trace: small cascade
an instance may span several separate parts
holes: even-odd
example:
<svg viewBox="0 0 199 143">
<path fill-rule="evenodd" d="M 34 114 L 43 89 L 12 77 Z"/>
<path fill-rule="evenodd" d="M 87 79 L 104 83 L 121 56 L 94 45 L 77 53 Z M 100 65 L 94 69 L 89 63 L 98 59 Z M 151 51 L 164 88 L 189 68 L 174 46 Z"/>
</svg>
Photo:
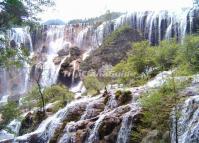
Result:
<svg viewBox="0 0 199 143">
<path fill-rule="evenodd" d="M 21 122 L 19 120 L 15 119 L 13 121 L 12 120 L 8 126 L 7 126 L 12 132 L 13 133 L 16 135 L 18 135 L 21 125 Z"/>
<path fill-rule="evenodd" d="M 101 131 L 105 126 L 113 125 L 114 129 L 114 132 L 117 136 L 115 141 L 119 142 L 124 143 L 128 142 L 130 130 L 140 111 L 139 105 L 135 103 L 136 100 L 129 101 L 129 103 L 125 105 L 114 104 L 111 102 L 118 102 L 113 98 L 111 98 L 118 89 L 112 89 L 112 95 L 107 99 L 110 101 L 105 102 L 107 98 L 102 95 L 100 95 L 93 97 L 81 97 L 81 99 L 77 99 L 69 104 L 64 108 L 58 111 L 58 112 L 44 120 L 35 131 L 18 137 L 15 137 L 14 142 L 23 142 L 35 140 L 42 142 L 47 142 L 52 139 L 57 131 L 63 123 L 67 121 L 65 127 L 60 133 L 59 142 L 78 142 L 78 140 L 83 140 L 90 143 L 98 142 L 101 138 Z M 157 87 L 157 84 L 151 84 L 151 87 L 148 82 L 146 85 L 140 87 L 129 89 L 128 90 L 132 91 L 133 96 L 138 96 L 147 91 Z M 12 121 L 9 126 L 12 130 L 17 132 L 19 125 L 17 121 Z M 167 72 L 164 72 L 153 79 L 155 80 L 150 81 L 153 83 L 156 81 L 161 87 L 162 82 L 157 82 L 161 80 L 165 81 L 164 78 L 156 78 L 162 75 L 166 75 Z M 74 91 L 79 91 L 82 84 L 82 82 L 80 82 L 77 87 L 70 89 Z M 74 120 L 72 116 L 79 116 L 79 120 Z M 9 137 L 9 133 L 7 133 L 8 138 L 3 139 L 13 139 L 13 135 Z M 80 138 L 77 133 L 81 133 L 84 138 Z M 0 135 L 6 134 L 3 130 Z M 111 136 L 115 136 L 112 133 Z"/>
<path fill-rule="evenodd" d="M 199 107 L 198 109 L 199 101 L 199 96 L 193 96 L 195 97 L 191 97 L 185 101 L 184 105 L 181 106 L 183 107 L 179 107 L 179 110 L 182 109 L 180 112 L 180 117 L 177 122 L 177 132 L 178 142 L 181 143 L 197 143 L 199 140 L 199 131 L 198 133 L 199 127 L 198 117 L 199 111 Z M 172 143 L 176 143 L 176 139 L 175 122 L 176 122 L 174 118 L 172 121 L 172 134 L 171 139 L 172 137 Z"/>
<path fill-rule="evenodd" d="M 86 88 L 84 86 L 82 81 L 80 81 L 77 85 L 70 88 L 70 91 L 74 93 L 75 93 L 75 98 L 77 98 L 81 97 L 82 94 L 86 92 Z"/>
<path fill-rule="evenodd" d="M 92 130 L 88 139 L 86 142 L 88 143 L 92 143 L 100 141 L 99 140 L 99 129 L 102 123 L 102 122 L 106 116 L 107 115 L 109 114 L 107 113 L 108 114 L 104 114 L 100 115 L 98 119 L 95 123 L 93 130 Z"/>
<path fill-rule="evenodd" d="M 71 113 L 76 112 L 80 109 L 78 108 L 82 108 L 91 101 L 95 99 L 96 97 L 92 98 L 83 98 L 79 100 L 74 101 L 69 104 L 64 108 L 60 110 L 55 114 L 53 116 L 49 117 L 40 124 L 40 125 L 34 132 L 26 134 L 22 136 L 16 138 L 15 140 L 16 142 L 25 141 L 29 140 L 32 136 L 37 136 L 35 137 L 39 140 L 38 141 L 46 142 L 50 140 L 53 136 L 55 132 L 57 127 L 59 127 L 60 123 L 62 123 L 65 119 L 69 118 L 70 114 Z"/>
<path fill-rule="evenodd" d="M 77 34 L 76 42 L 75 42 L 78 47 L 81 47 L 85 45 L 86 43 L 85 44 L 86 40 L 87 37 L 86 37 L 88 33 L 89 27 L 86 27 L 86 28 L 79 32 L 78 36 Z"/>
<path fill-rule="evenodd" d="M 13 28 L 10 30 L 8 30 L 8 37 L 11 42 L 10 45 L 11 43 L 11 47 L 14 46 L 14 47 L 18 47 L 18 48 L 22 46 L 23 43 L 23 46 L 29 48 L 30 53 L 33 52 L 33 48 L 32 41 L 30 33 L 30 27 L 24 27 L 22 28 Z M 13 45 L 12 43 L 13 40 Z"/>
<path fill-rule="evenodd" d="M 132 111 L 129 112 L 124 115 L 122 121 L 120 129 L 118 133 L 117 142 L 115 143 L 128 143 L 129 141 L 129 137 L 131 133 L 132 125 L 132 118 L 140 112 L 141 111 L 137 108 L 134 109 L 136 111 L 133 111 L 133 108 L 132 106 Z"/>
<path fill-rule="evenodd" d="M 105 108 L 105 112 L 107 110 L 116 108 L 118 105 L 118 103 L 117 103 L 115 95 L 113 90 L 111 90 L 109 91 L 110 97 L 110 98 Z"/>
</svg>

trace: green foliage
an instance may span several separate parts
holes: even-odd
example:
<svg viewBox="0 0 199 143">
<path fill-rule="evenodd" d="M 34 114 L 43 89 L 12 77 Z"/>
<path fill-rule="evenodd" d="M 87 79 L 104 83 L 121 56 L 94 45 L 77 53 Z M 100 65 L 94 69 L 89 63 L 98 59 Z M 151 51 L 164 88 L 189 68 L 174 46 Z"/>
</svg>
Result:
<svg viewBox="0 0 199 143">
<path fill-rule="evenodd" d="M 17 25 L 22 24 L 23 19 L 22 18 L 28 17 L 28 13 L 25 7 L 22 2 L 23 1 L 17 0 L 2 0 L 4 1 L 0 2 L 0 6 L 2 9 L 2 11 L 0 13 L 1 20 L 0 21 L 0 28 L 5 28 L 9 27 L 13 25 Z"/>
<path fill-rule="evenodd" d="M 81 69 L 85 71 L 88 71 L 93 69 L 96 71 L 100 69 L 103 65 L 110 65 L 114 66 L 120 62 L 122 60 L 126 59 L 128 51 L 131 49 L 131 42 L 135 41 L 139 41 L 142 39 L 142 35 L 137 31 L 131 28 L 127 25 L 124 25 L 114 31 L 105 38 L 101 46 L 92 52 L 90 56 L 81 63 Z"/>
<path fill-rule="evenodd" d="M 155 66 L 155 64 L 153 58 L 154 50 L 149 44 L 147 41 L 142 41 L 144 42 L 134 43 L 131 51 L 129 51 L 128 59 L 126 61 L 122 61 L 113 68 L 113 72 L 116 73 L 123 73 L 124 76 L 122 76 L 118 78 L 118 82 L 122 82 L 122 83 L 126 84 L 131 82 L 131 85 L 137 85 L 147 80 L 147 74 L 149 70 L 154 68 Z M 126 76 L 127 74 L 129 76 Z M 129 73 L 131 74 L 128 74 Z"/>
<path fill-rule="evenodd" d="M 94 24 L 100 23 L 100 24 L 105 21 L 110 20 L 116 19 L 117 18 L 123 14 L 119 12 L 113 12 L 107 11 L 106 13 L 98 17 L 86 19 L 75 19 L 68 22 L 68 24 L 74 24 L 85 23 L 89 23 L 91 24 L 96 23 Z"/>
<path fill-rule="evenodd" d="M 191 72 L 195 72 L 199 71 L 199 61 L 198 63 L 199 59 L 199 36 L 187 36 L 184 41 L 184 43 L 178 50 L 177 56 L 176 59 L 176 64 L 181 65 L 181 66 L 186 65 L 188 71 Z M 182 70 L 182 69 L 183 68 L 179 69 Z M 184 67 L 185 69 L 185 66 Z"/>
<path fill-rule="evenodd" d="M 29 57 L 28 59 L 29 54 L 29 50 L 28 49 L 24 47 L 23 49 L 21 46 L 21 49 L 5 48 L 0 49 L 0 67 L 8 67 L 6 68 L 14 66 L 19 67 L 23 66 L 24 62 L 29 62 Z"/>
<path fill-rule="evenodd" d="M 143 95 L 143 96 L 141 99 L 141 104 L 144 110 L 143 112 L 144 114 L 144 121 L 147 125 L 148 123 L 148 128 L 154 129 L 154 128 L 159 130 L 163 132 L 169 130 L 169 120 L 170 114 L 173 108 L 179 103 L 181 98 L 180 97 L 177 92 L 183 89 L 190 82 L 184 81 L 186 82 L 178 82 L 178 83 L 171 81 L 167 81 L 159 90 Z"/>
<path fill-rule="evenodd" d="M 48 88 L 44 89 L 44 93 L 43 91 L 45 98 L 46 102 L 47 102 L 51 103 L 49 102 L 61 101 L 63 105 L 65 105 L 72 100 L 73 100 L 74 96 L 75 95 L 71 92 L 70 92 L 68 88 L 62 85 L 53 85 L 50 87 L 46 87 Z"/>
<path fill-rule="evenodd" d="M 100 88 L 101 90 L 103 86 L 102 83 L 100 83 L 96 76 L 92 75 L 88 75 L 84 77 L 83 81 L 85 88 L 86 86 L 87 92 L 88 93 L 94 95 L 101 93 L 100 92 Z"/>
<path fill-rule="evenodd" d="M 106 39 L 105 37 L 104 43 L 103 41 L 104 47 L 111 45 L 112 45 L 117 41 L 118 37 L 124 33 L 127 33 L 133 29 L 129 26 L 127 25 L 125 25 L 121 27 L 112 32 Z"/>
<path fill-rule="evenodd" d="M 131 136 L 131 141 L 129 142 L 136 143 L 140 143 L 145 136 L 152 130 L 157 130 L 161 133 L 158 139 L 158 142 L 169 142 L 165 140 L 163 140 L 163 135 L 166 131 L 170 131 L 170 118 L 171 112 L 176 105 L 183 100 L 182 96 L 178 94 L 181 90 L 185 88 L 191 82 L 187 81 L 181 82 L 177 82 L 173 79 L 172 79 L 163 84 L 160 89 L 152 91 L 143 95 L 140 100 L 141 106 L 143 107 L 143 111 L 142 112 L 143 116 L 137 125 L 133 128 Z M 174 112 L 178 113 L 177 110 Z"/>
<path fill-rule="evenodd" d="M 189 75 L 195 73 L 199 70 L 199 36 L 189 36 L 185 38 L 184 44 L 180 44 L 176 43 L 176 40 L 174 39 L 167 41 L 163 41 L 157 46 L 152 46 L 146 41 L 141 42 L 133 44 L 132 48 L 133 49 L 129 51 L 129 54 L 127 60 L 122 61 L 113 68 L 113 73 L 132 73 L 128 75 L 130 76 L 123 76 L 116 79 L 120 83 L 129 84 L 135 86 L 142 84 L 149 79 L 153 77 L 158 73 L 162 71 L 168 70 L 172 68 L 176 68 L 175 73 L 180 76 L 183 75 Z"/>
<path fill-rule="evenodd" d="M 14 102 L 8 102 L 5 106 L 1 107 L 0 112 L 2 115 L 3 121 L 3 125 L 0 126 L 1 129 L 4 125 L 5 125 L 7 124 L 14 119 L 17 119 L 15 118 L 19 117 L 20 113 L 20 111 L 17 104 Z"/>
<path fill-rule="evenodd" d="M 27 95 L 23 97 L 21 101 L 22 105 L 21 108 L 25 108 L 31 110 L 32 108 L 40 106 L 42 103 L 41 104 L 39 93 L 40 95 L 38 86 L 33 86 L 33 87 L 32 89 L 28 91 Z"/>
<path fill-rule="evenodd" d="M 176 43 L 176 40 L 174 39 L 170 40 L 166 40 L 161 42 L 159 46 L 154 47 L 154 56 L 153 54 L 154 60 L 156 67 L 160 68 L 163 72 L 163 70 L 168 70 L 174 66 L 175 62 L 176 54 L 177 56 L 177 51 L 180 47 L 180 45 Z"/>
<path fill-rule="evenodd" d="M 74 94 L 71 92 L 70 92 L 68 88 L 62 85 L 53 85 L 49 87 L 48 87 L 43 90 L 44 99 L 46 104 L 56 102 L 55 105 L 55 110 L 59 110 L 58 109 L 65 106 L 66 104 L 74 99 Z M 22 108 L 26 108 L 30 110 L 34 107 L 41 107 L 42 103 L 42 101 L 40 95 L 38 86 L 34 86 L 28 93 L 25 97 L 22 98 Z"/>
</svg>

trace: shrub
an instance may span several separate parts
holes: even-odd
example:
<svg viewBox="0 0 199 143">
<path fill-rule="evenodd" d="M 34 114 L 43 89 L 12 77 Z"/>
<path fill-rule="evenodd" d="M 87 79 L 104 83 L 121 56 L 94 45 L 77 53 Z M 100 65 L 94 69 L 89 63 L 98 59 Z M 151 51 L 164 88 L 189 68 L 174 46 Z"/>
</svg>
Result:
<svg viewBox="0 0 199 143">
<path fill-rule="evenodd" d="M 60 101 L 63 106 L 64 106 L 74 98 L 74 94 L 72 92 L 71 93 L 67 87 L 60 85 L 53 85 L 49 87 L 48 87 L 43 90 L 43 92 L 45 103 L 51 103 L 57 101 L 60 103 L 57 105 L 56 104 L 57 108 L 61 108 Z M 26 96 L 22 98 L 22 108 L 28 108 L 30 110 L 34 107 L 41 107 L 41 103 L 42 104 L 40 95 L 39 90 L 37 86 L 34 86 L 28 93 Z"/>
<path fill-rule="evenodd" d="M 50 87 L 45 88 L 43 94 L 44 92 L 44 95 L 46 102 L 50 102 L 61 101 L 63 105 L 65 105 L 72 100 L 73 100 L 74 96 L 75 95 L 71 92 L 70 92 L 68 88 L 62 85 L 53 85 Z"/>
<path fill-rule="evenodd" d="M 83 81 L 85 88 L 86 86 L 87 92 L 88 93 L 89 93 L 93 95 L 99 94 L 101 89 L 102 89 L 103 86 L 102 83 L 100 83 L 96 76 L 92 75 L 88 76 L 90 75 L 88 75 L 84 77 Z"/>
<path fill-rule="evenodd" d="M 5 125 L 7 124 L 14 119 L 17 119 L 15 118 L 19 117 L 20 113 L 20 111 L 17 104 L 18 103 L 12 102 L 9 101 L 5 106 L 1 107 L 0 112 L 2 115 L 3 120 L 3 124 L 1 126 L 0 124 L 0 128 L 1 128 Z"/>
<path fill-rule="evenodd" d="M 184 43 L 178 50 L 178 52 L 175 59 L 176 65 L 180 65 L 179 71 L 183 70 L 184 72 L 181 74 L 185 73 L 188 74 L 192 74 L 198 71 L 199 69 L 199 40 L 199 36 L 187 36 L 185 39 Z"/>
<path fill-rule="evenodd" d="M 33 87 L 32 89 L 28 91 L 27 95 L 22 98 L 21 103 L 21 108 L 25 108 L 29 110 L 30 110 L 34 107 L 35 107 L 39 106 L 39 108 L 41 104 L 40 100 L 40 96 L 38 95 L 40 95 L 38 86 L 33 86 Z"/>
</svg>

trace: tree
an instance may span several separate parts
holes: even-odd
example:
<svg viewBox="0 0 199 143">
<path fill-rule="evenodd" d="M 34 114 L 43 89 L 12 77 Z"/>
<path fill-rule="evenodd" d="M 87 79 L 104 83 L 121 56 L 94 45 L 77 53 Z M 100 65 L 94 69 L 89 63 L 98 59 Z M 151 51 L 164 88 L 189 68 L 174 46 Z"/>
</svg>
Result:
<svg viewBox="0 0 199 143">
<path fill-rule="evenodd" d="M 36 84 L 37 85 L 40 97 L 40 100 L 42 104 L 41 108 L 43 112 L 44 114 L 45 112 L 45 100 L 44 95 L 42 90 L 42 86 L 41 86 L 40 82 L 42 75 L 42 71 L 43 73 L 44 68 L 43 64 L 41 64 L 37 77 L 35 78 Z"/>
<path fill-rule="evenodd" d="M 0 13 L 1 20 L 0 21 L 0 27 L 1 29 L 10 27 L 10 26 L 14 25 L 18 25 L 22 24 L 23 19 L 28 17 L 28 13 L 23 3 L 19 0 L 2 0 L 4 1 L 0 2 L 0 6 L 2 9 L 2 11 Z"/>
<path fill-rule="evenodd" d="M 10 66 L 14 66 L 19 67 L 24 59 L 28 55 L 22 55 L 24 54 L 23 52 L 25 48 L 19 47 L 12 47 L 10 43 L 9 38 L 7 38 L 7 30 L 12 27 L 21 26 L 31 23 L 31 24 L 33 23 L 29 21 L 34 21 L 37 19 L 33 16 L 35 16 L 37 12 L 41 12 L 42 9 L 47 6 L 52 6 L 50 5 L 54 4 L 52 0 L 22 0 L 1 0 L 0 3 L 0 53 L 0 65 L 1 67 Z"/>
</svg>

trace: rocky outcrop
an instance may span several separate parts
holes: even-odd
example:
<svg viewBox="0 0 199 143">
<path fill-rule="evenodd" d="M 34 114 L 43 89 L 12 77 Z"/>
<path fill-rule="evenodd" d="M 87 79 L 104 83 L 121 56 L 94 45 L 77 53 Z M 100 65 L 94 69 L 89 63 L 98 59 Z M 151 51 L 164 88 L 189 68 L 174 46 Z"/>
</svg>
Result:
<svg viewBox="0 0 199 143">
<path fill-rule="evenodd" d="M 79 82 L 80 80 L 79 69 L 80 71 L 79 65 L 80 67 L 81 57 L 82 51 L 77 47 L 71 47 L 69 50 L 69 52 L 70 56 L 66 58 L 62 65 L 61 66 L 58 77 L 58 82 L 62 83 L 68 86 L 69 87 L 73 85 L 71 84 L 75 84 Z"/>
<path fill-rule="evenodd" d="M 103 43 L 98 49 L 94 50 L 91 54 L 81 65 L 81 69 L 84 71 L 88 71 L 92 69 L 96 70 L 96 71 L 106 64 L 112 65 L 114 66 L 115 65 L 127 57 L 127 53 L 130 48 L 131 50 L 131 42 L 135 41 L 139 41 L 143 39 L 141 33 L 127 26 L 118 29 L 112 33 L 105 39 Z"/>
<path fill-rule="evenodd" d="M 27 133 L 30 132 L 34 131 L 39 125 L 46 117 L 46 116 L 43 112 L 39 111 L 37 111 L 33 113 L 29 112 L 24 118 L 21 123 L 21 127 L 19 131 L 19 135 L 22 135 Z"/>
</svg>

